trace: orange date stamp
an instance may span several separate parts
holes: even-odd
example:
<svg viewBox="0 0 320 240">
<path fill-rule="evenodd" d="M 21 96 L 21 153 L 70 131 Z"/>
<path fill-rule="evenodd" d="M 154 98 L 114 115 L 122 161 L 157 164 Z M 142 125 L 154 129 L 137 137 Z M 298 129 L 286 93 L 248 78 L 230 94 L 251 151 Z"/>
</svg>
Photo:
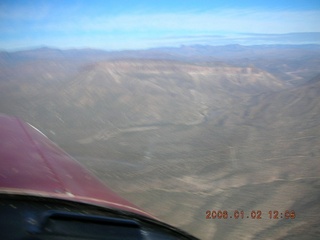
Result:
<svg viewBox="0 0 320 240">
<path fill-rule="evenodd" d="M 253 210 L 246 212 L 242 210 L 226 211 L 228 210 L 207 210 L 206 213 L 206 219 L 258 219 L 256 220 L 263 219 L 294 219 L 296 218 L 296 214 L 294 210 L 284 210 L 286 211 L 271 210 L 267 212 L 264 212 L 260 210 Z"/>
</svg>

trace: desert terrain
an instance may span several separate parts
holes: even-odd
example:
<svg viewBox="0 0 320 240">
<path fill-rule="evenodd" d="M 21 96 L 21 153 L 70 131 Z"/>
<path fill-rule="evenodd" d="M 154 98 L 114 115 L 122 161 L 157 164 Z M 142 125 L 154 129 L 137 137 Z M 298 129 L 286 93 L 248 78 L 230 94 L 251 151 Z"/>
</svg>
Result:
<svg viewBox="0 0 320 240">
<path fill-rule="evenodd" d="M 196 45 L 177 48 L 161 48 L 137 51 L 110 52 L 90 49 L 64 50 L 45 48 L 14 52 L 0 52 L 0 112 L 19 117 L 32 124 L 90 170 L 117 193 L 165 222 L 180 228 L 201 239 L 318 239 L 320 235 L 320 174 L 320 45 L 274 45 L 252 46 L 231 45 L 225 46 L 200 46 Z M 228 219 L 206 219 L 207 211 L 220 211 L 229 212 Z M 286 219 L 285 210 L 295 211 L 295 219 Z M 252 219 L 251 211 L 261 211 L 262 219 Z M 244 211 L 244 218 L 235 219 L 234 210 Z M 278 219 L 269 219 L 269 211 L 279 211 Z"/>
</svg>

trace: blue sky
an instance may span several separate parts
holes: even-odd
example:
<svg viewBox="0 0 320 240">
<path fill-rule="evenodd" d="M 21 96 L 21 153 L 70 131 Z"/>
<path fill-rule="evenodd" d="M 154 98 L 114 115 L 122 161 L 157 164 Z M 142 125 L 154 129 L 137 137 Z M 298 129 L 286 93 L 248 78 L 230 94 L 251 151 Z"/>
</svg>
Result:
<svg viewBox="0 0 320 240">
<path fill-rule="evenodd" d="M 220 1 L 214 0 L 206 1 L 196 0 L 168 0 L 160 1 L 147 0 L 81 1 L 41 1 L 37 0 L 5 1 L 1 0 L 0 5 L 0 50 L 13 50 L 47 46 L 65 49 L 70 48 L 97 48 L 109 50 L 138 49 L 166 46 L 176 46 L 198 44 L 218 45 L 231 44 L 268 44 L 289 43 L 293 44 L 308 43 L 320 43 L 320 0 L 270 0 L 256 1 L 226 0 Z"/>
</svg>

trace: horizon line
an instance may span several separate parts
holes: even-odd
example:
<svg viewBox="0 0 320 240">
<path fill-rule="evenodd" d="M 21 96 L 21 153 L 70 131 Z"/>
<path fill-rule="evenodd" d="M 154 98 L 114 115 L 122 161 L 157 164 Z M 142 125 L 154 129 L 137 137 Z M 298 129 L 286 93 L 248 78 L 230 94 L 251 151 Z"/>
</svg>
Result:
<svg viewBox="0 0 320 240">
<path fill-rule="evenodd" d="M 237 43 L 223 44 L 206 44 L 197 43 L 193 44 L 182 44 L 179 46 L 164 46 L 166 45 L 156 47 L 129 49 L 107 49 L 103 48 L 86 46 L 80 47 L 59 47 L 48 45 L 44 45 L 25 47 L 13 49 L 0 49 L 0 52 L 5 52 L 10 53 L 30 51 L 34 51 L 43 49 L 61 51 L 81 51 L 85 50 L 98 51 L 102 51 L 111 53 L 114 52 L 142 51 L 157 50 L 166 49 L 170 48 L 171 49 L 175 49 L 193 47 L 201 47 L 199 46 L 208 47 L 215 47 L 238 46 L 244 47 L 265 46 L 309 46 L 313 45 L 320 46 L 320 43 L 281 43 L 249 44 L 241 44 Z"/>
</svg>

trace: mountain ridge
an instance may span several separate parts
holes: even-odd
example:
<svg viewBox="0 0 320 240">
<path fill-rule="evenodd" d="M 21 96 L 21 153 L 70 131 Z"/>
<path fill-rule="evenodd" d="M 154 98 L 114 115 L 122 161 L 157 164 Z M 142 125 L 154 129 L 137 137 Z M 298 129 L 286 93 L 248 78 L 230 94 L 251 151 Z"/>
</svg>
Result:
<svg viewBox="0 0 320 240">
<path fill-rule="evenodd" d="M 175 60 L 197 64 L 205 64 L 215 62 L 224 62 L 230 65 L 242 67 L 247 67 L 254 66 L 271 73 L 281 80 L 290 85 L 297 85 L 302 83 L 319 74 L 320 54 L 320 45 L 314 44 L 303 44 L 301 45 L 255 45 L 251 46 L 233 45 L 220 46 L 202 45 L 195 45 L 170 48 L 158 48 L 142 50 L 109 51 L 96 49 L 73 49 L 65 50 L 50 48 L 9 52 L 4 51 L 0 52 L 0 62 L 5 66 L 10 66 L 18 62 L 29 61 L 39 59 L 39 60 L 72 61 L 79 67 L 89 63 L 101 61 L 123 59 L 150 59 Z"/>
<path fill-rule="evenodd" d="M 298 238 L 310 238 L 317 233 L 316 223 L 320 224 L 319 217 L 313 214 L 319 207 L 319 200 L 320 142 L 320 116 L 319 81 L 317 64 L 318 58 L 290 60 L 291 54 L 281 56 L 285 61 L 272 59 L 231 60 L 224 63 L 216 60 L 183 58 L 156 59 L 155 55 L 143 53 L 147 58 L 132 57 L 136 52 L 126 55 L 107 58 L 93 55 L 84 59 L 78 59 L 81 54 L 70 54 L 70 59 L 56 59 L 50 57 L 8 60 L 2 59 L 5 63 L 0 65 L 0 112 L 18 116 L 38 128 L 70 154 L 80 161 L 117 192 L 137 205 L 168 223 L 186 230 L 202 239 L 243 237 L 248 239 L 261 238 L 291 237 L 293 231 Z M 263 218 L 259 223 L 245 219 L 205 220 L 205 212 L 212 209 L 232 211 L 236 209 L 242 210 L 249 216 L 253 209 L 263 211 Z M 267 219 L 267 213 L 271 210 L 294 210 L 298 217 L 294 220 L 278 219 Z M 296 80 L 296 84 L 287 83 L 286 77 Z M 294 68 L 303 72 L 292 73 Z M 288 233 L 282 231 L 284 224 Z"/>
</svg>

